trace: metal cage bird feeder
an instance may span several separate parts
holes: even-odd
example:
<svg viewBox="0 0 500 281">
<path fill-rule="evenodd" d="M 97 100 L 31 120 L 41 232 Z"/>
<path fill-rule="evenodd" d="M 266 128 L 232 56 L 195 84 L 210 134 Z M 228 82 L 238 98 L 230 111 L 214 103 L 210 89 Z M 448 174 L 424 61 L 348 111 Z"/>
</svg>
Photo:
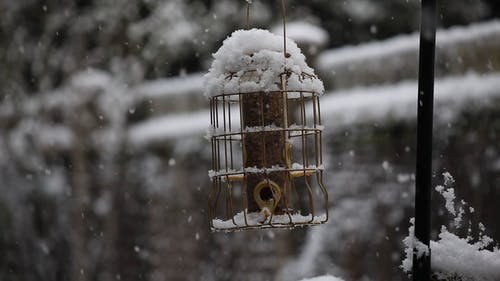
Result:
<svg viewBox="0 0 500 281">
<path fill-rule="evenodd" d="M 323 180 L 322 137 L 323 127 L 321 123 L 319 97 L 324 91 L 323 84 L 306 63 L 301 51 L 293 41 L 261 29 L 237 30 L 224 41 L 222 46 L 214 55 L 214 60 L 205 80 L 205 95 L 209 98 L 211 126 L 208 135 L 212 145 L 212 169 L 209 173 L 212 183 L 212 189 L 209 195 L 209 222 L 211 229 L 227 231 L 260 228 L 288 228 L 325 223 L 328 219 L 328 196 Z"/>
</svg>

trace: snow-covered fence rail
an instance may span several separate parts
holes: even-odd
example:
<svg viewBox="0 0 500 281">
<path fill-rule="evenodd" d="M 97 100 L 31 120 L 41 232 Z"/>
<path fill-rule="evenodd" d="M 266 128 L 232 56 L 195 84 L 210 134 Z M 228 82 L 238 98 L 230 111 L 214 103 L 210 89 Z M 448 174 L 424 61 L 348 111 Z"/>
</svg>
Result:
<svg viewBox="0 0 500 281">
<path fill-rule="evenodd" d="M 175 114 L 152 118 L 146 120 L 131 126 L 128 132 L 128 137 L 131 144 L 135 146 L 143 146 L 180 138 L 199 135 L 203 135 L 208 128 L 210 122 L 208 110 L 203 110 L 192 113 Z"/>
<path fill-rule="evenodd" d="M 409 81 L 387 86 L 362 87 L 346 90 L 340 90 L 322 99 L 322 117 L 333 122 L 325 121 L 325 125 L 332 130 L 360 123 L 375 122 L 383 122 L 387 120 L 412 120 L 416 118 L 417 108 L 417 81 Z M 464 76 L 451 77 L 437 80 L 435 92 L 435 115 L 436 121 L 446 122 L 452 119 L 465 108 L 470 108 L 475 105 L 479 108 L 488 104 L 494 99 L 500 98 L 500 73 L 495 73 L 482 75 L 470 73 Z"/>
<path fill-rule="evenodd" d="M 125 117 L 128 113 L 131 118 L 126 117 L 130 144 L 141 146 L 187 136 L 204 135 L 209 123 L 206 98 L 201 94 L 203 85 L 203 73 L 195 73 L 180 77 L 160 79 L 143 83 L 131 88 L 122 87 L 107 74 L 99 71 L 87 71 L 75 76 L 66 87 L 28 99 L 16 106 L 12 103 L 5 102 L 0 105 L 0 118 L 6 125 L 14 122 L 21 114 L 26 114 L 43 123 L 39 116 L 46 115 L 51 111 L 49 115 L 58 116 L 61 110 L 67 111 L 93 96 L 100 97 L 98 104 L 107 104 L 97 111 L 102 123 L 121 114 Z M 327 95 L 323 102 L 324 118 L 334 118 L 333 126 L 343 126 L 369 118 L 377 120 L 392 116 L 399 118 L 413 118 L 415 114 L 415 102 L 416 82 L 401 82 L 401 79 L 416 77 L 418 38 L 416 34 L 323 52 L 319 57 L 317 65 L 327 83 L 338 89 L 343 89 L 357 85 L 370 85 L 382 82 L 395 84 L 390 86 L 362 87 L 331 92 L 332 96 Z M 481 103 L 483 96 L 500 96 L 499 74 L 492 71 L 500 71 L 500 21 L 496 20 L 469 26 L 438 31 L 438 73 L 458 73 L 457 78 L 442 79 L 437 82 L 437 102 L 454 104 L 467 97 Z M 48 120 L 44 127 L 49 129 L 55 126 L 57 133 L 51 133 L 50 138 L 46 137 L 48 130 L 33 130 L 33 134 L 45 134 L 34 140 L 41 142 L 41 146 L 56 146 L 62 149 L 69 149 L 69 142 L 72 138 L 71 132 L 66 127 Z M 474 69 L 477 73 L 494 72 L 488 75 L 470 74 L 461 77 L 469 69 Z M 440 116 L 448 116 L 453 111 L 443 108 L 447 113 L 439 112 Z M 96 130 L 94 139 L 98 139 L 104 130 Z M 142 109 L 147 113 L 142 116 L 136 114 Z"/>
<path fill-rule="evenodd" d="M 411 120 L 416 118 L 416 99 L 417 85 L 416 81 L 410 81 L 388 86 L 363 87 L 333 92 L 325 96 L 322 101 L 322 118 L 330 121 L 325 122 L 325 133 L 334 133 L 341 128 L 358 123 L 377 122 L 383 122 L 387 120 Z M 449 120 L 459 113 L 461 109 L 477 104 L 478 106 L 485 105 L 493 100 L 500 98 L 500 73 L 495 73 L 484 75 L 471 73 L 464 76 L 452 77 L 436 81 L 436 117 L 443 121 Z M 168 116 L 155 118 L 133 125 L 129 130 L 128 136 L 131 144 L 141 146 L 157 142 L 179 139 L 190 136 L 204 137 L 209 125 L 208 110 L 202 110 L 189 114 Z"/>
<path fill-rule="evenodd" d="M 348 88 L 358 85 L 369 85 L 385 83 L 393 83 L 403 80 L 416 79 L 418 62 L 418 34 L 399 36 L 382 41 L 367 43 L 356 46 L 348 46 L 323 52 L 319 55 L 316 68 L 329 88 Z M 482 73 L 500 70 L 500 21 L 494 20 L 487 22 L 479 23 L 464 27 L 455 27 L 438 31 L 437 36 L 436 65 L 436 73 L 437 77 L 462 74 L 471 70 Z"/>
<path fill-rule="evenodd" d="M 159 79 L 145 82 L 131 89 L 130 91 L 135 100 L 134 102 L 136 107 L 145 106 L 149 108 L 154 107 L 153 115 L 162 114 L 170 114 L 180 112 L 190 111 L 202 108 L 207 107 L 208 103 L 206 98 L 202 95 L 203 77 L 203 73 L 195 73 L 178 77 Z"/>
<path fill-rule="evenodd" d="M 342 89 L 363 85 L 371 85 L 385 83 L 396 83 L 403 80 L 416 79 L 417 71 L 418 34 L 399 36 L 382 41 L 366 43 L 356 46 L 348 46 L 337 49 L 328 50 L 320 53 L 315 66 L 329 88 Z M 438 31 L 437 40 L 437 62 L 436 73 L 438 77 L 450 75 L 462 75 L 470 70 L 482 73 L 500 70 L 500 20 L 494 20 L 463 27 L 456 27 Z M 202 96 L 203 78 L 203 73 L 194 73 L 178 77 L 159 79 L 142 83 L 130 89 L 130 93 L 135 99 L 134 103 L 137 108 L 145 107 L 154 115 L 170 114 L 198 110 L 207 106 L 206 99 Z"/>
<path fill-rule="evenodd" d="M 416 81 L 406 81 L 394 85 L 382 86 L 362 87 L 346 90 L 341 90 L 329 93 L 322 99 L 322 118 L 332 122 L 325 121 L 325 133 L 332 133 L 341 128 L 358 123 L 375 122 L 383 122 L 389 119 L 400 120 L 410 120 L 416 118 Z M 491 100 L 500 98 L 500 72 L 481 75 L 471 73 L 467 75 L 441 79 L 436 82 L 436 102 L 437 110 L 436 117 L 442 120 L 449 120 L 463 108 L 475 104 L 479 106 L 488 104 Z M 139 122 L 128 125 L 127 142 L 133 146 L 145 146 L 166 141 L 171 141 L 187 137 L 201 137 L 205 135 L 209 125 L 209 117 L 208 110 L 199 110 L 181 114 L 170 114 L 149 118 Z M 34 140 L 44 146 L 61 149 L 70 149 L 73 136 L 71 131 L 66 127 L 38 118 L 37 123 L 42 123 L 44 130 L 33 130 L 26 128 L 33 136 Z M 47 96 L 47 99 L 32 99 L 16 112 L 22 111 L 29 115 L 38 116 L 43 112 L 70 106 L 75 96 L 62 93 Z M 15 118 L 15 109 L 5 104 L 0 109 L 0 117 L 5 121 Z M 98 140 L 105 130 L 93 131 L 92 139 Z M 125 105 L 121 114 L 128 114 Z M 51 128 L 58 129 L 54 132 Z"/>
</svg>

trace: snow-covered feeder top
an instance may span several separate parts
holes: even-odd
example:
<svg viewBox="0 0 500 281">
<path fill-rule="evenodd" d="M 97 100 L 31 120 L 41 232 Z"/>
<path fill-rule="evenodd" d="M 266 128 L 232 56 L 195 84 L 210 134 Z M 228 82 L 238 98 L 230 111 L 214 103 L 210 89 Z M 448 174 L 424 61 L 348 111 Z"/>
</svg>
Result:
<svg viewBox="0 0 500 281">
<path fill-rule="evenodd" d="M 283 48 L 284 41 L 282 36 L 275 35 L 266 30 L 257 29 L 234 31 L 223 43 L 220 49 L 213 55 L 214 60 L 209 71 L 205 76 L 204 95 L 210 97 L 227 94 L 281 91 L 281 76 L 286 72 L 286 91 L 291 92 L 301 92 L 319 95 L 323 94 L 324 88 L 322 81 L 316 76 L 313 69 L 308 66 L 300 49 L 294 41 L 286 38 L 286 55 L 284 55 Z"/>
</svg>

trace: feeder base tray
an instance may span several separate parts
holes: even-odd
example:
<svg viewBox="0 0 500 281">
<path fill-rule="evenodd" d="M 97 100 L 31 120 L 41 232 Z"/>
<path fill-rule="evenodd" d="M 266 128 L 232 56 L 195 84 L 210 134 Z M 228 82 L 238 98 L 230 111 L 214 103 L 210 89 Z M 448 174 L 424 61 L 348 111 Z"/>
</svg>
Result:
<svg viewBox="0 0 500 281">
<path fill-rule="evenodd" d="M 211 227 L 212 231 L 227 231 L 225 232 L 252 229 L 277 228 L 291 228 L 322 224 L 326 223 L 328 215 L 324 214 L 318 216 L 284 213 L 286 214 L 276 214 L 267 218 L 259 212 L 254 212 L 250 213 L 240 212 L 231 219 L 226 220 L 214 219 L 211 222 Z"/>
</svg>

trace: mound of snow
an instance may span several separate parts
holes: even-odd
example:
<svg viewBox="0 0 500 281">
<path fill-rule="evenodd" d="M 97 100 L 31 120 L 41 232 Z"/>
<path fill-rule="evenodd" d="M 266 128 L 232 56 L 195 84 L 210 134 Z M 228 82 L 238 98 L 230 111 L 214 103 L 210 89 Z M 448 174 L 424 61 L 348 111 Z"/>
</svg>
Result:
<svg viewBox="0 0 500 281">
<path fill-rule="evenodd" d="M 466 237 L 462 238 L 448 231 L 446 227 L 442 225 L 438 241 L 430 241 L 431 263 L 432 271 L 439 280 L 451 280 L 448 278 L 460 278 L 456 280 L 469 280 L 496 281 L 500 280 L 500 250 L 496 244 L 492 250 L 486 249 L 494 245 L 493 239 L 480 233 L 479 237 L 475 239 L 470 234 Z M 461 216 L 465 213 L 464 206 L 468 205 L 465 201 L 461 200 L 459 204 L 455 202 L 455 197 L 454 190 L 451 186 L 454 182 L 453 177 L 448 173 L 443 173 L 444 179 L 444 186 L 437 186 L 436 190 L 445 200 L 445 205 L 446 209 L 454 218 L 454 224 L 457 230 L 463 225 Z M 418 251 L 416 256 L 429 255 L 429 248 L 414 236 L 414 218 L 410 220 L 409 234 L 404 240 L 406 257 L 402 262 L 401 268 L 408 273 L 412 272 L 413 256 L 414 250 Z M 480 222 L 479 227 L 482 232 L 486 229 Z M 469 208 L 471 214 L 473 209 Z"/>
<path fill-rule="evenodd" d="M 209 97 L 222 94 L 257 92 L 268 92 L 280 90 L 281 75 L 287 72 L 287 89 L 293 91 L 307 91 L 322 94 L 324 90 L 323 83 L 315 75 L 313 69 L 308 66 L 300 49 L 294 41 L 286 38 L 286 57 L 283 51 L 284 40 L 282 36 L 275 35 L 266 30 L 257 29 L 237 30 L 224 41 L 220 49 L 213 55 L 214 60 L 209 71 L 205 76 L 204 91 L 205 96 Z"/>
<path fill-rule="evenodd" d="M 479 242 L 473 243 L 471 238 L 461 238 L 443 228 L 437 241 L 430 241 L 431 255 L 431 266 L 433 271 L 440 280 L 445 279 L 451 276 L 457 276 L 463 278 L 463 280 L 474 280 L 495 281 L 500 280 L 500 250 L 497 248 L 491 251 L 484 248 L 484 244 Z M 424 244 L 420 242 L 413 236 L 414 226 L 410 226 L 410 235 L 404 241 L 406 247 L 405 251 L 406 255 L 406 259 L 402 262 L 402 269 L 406 272 L 411 272 L 413 260 L 413 248 L 416 248 L 419 255 L 423 253 L 428 253 L 428 249 L 423 250 Z"/>
</svg>

